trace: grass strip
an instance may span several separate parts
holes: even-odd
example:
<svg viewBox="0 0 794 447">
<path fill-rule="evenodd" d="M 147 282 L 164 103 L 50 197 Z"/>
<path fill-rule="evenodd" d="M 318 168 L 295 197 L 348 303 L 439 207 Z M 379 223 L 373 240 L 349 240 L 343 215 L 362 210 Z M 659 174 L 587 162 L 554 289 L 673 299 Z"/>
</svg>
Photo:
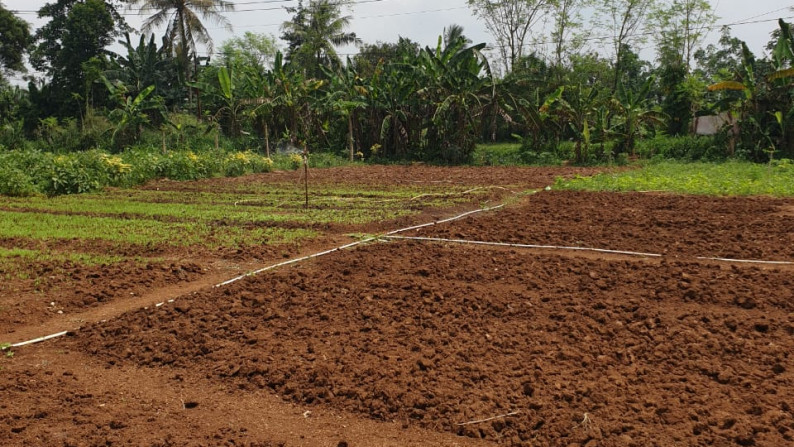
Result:
<svg viewBox="0 0 794 447">
<path fill-rule="evenodd" d="M 598 174 L 592 177 L 577 177 L 567 180 L 558 178 L 555 184 L 555 189 L 602 191 L 654 191 L 704 195 L 731 196 L 763 195 L 779 197 L 794 196 L 794 164 L 783 162 L 772 164 L 761 164 L 739 161 L 731 161 L 720 163 L 690 163 L 665 161 L 646 165 L 642 169 L 613 173 Z"/>
<path fill-rule="evenodd" d="M 315 236 L 313 231 L 305 229 L 289 229 L 265 227 L 248 229 L 235 226 L 212 225 L 202 222 L 178 222 L 174 223 L 140 219 L 123 219 L 75 215 L 62 215 L 42 213 L 2 212 L 0 216 L 0 237 L 19 237 L 37 240 L 56 239 L 70 239 L 103 240 L 141 245 L 153 244 L 165 244 L 175 246 L 203 245 L 212 248 L 220 246 L 237 247 L 254 244 L 278 244 Z"/>
</svg>

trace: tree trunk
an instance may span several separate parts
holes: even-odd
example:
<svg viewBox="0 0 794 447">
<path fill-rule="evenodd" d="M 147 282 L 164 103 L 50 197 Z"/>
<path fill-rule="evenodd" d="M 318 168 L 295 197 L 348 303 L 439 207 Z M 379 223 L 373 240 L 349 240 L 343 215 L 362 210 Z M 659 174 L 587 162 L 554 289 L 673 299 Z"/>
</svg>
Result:
<svg viewBox="0 0 794 447">
<path fill-rule="evenodd" d="M 269 127 L 267 122 L 265 119 L 263 127 L 265 144 L 266 156 L 267 158 L 271 158 L 270 157 L 269 134 Z"/>
<path fill-rule="evenodd" d="M 348 112 L 348 140 L 350 155 L 350 161 L 353 162 L 355 154 L 354 153 L 354 148 L 353 125 L 353 111 Z"/>
</svg>

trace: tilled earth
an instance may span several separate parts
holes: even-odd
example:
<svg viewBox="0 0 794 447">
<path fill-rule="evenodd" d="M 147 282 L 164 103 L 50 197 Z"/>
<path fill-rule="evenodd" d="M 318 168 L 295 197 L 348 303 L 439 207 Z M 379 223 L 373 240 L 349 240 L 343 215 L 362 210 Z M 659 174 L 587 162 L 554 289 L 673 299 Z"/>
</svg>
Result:
<svg viewBox="0 0 794 447">
<path fill-rule="evenodd" d="M 162 306 L 132 311 L 42 345 L 17 349 L 12 359 L 0 359 L 0 437 L 9 445 L 384 445 L 651 446 L 696 445 L 780 446 L 794 444 L 794 266 L 697 260 L 698 256 L 793 261 L 790 220 L 793 201 L 762 198 L 706 198 L 657 195 L 543 192 L 497 212 L 487 213 L 405 234 L 533 244 L 572 245 L 660 253 L 660 258 L 409 241 L 380 241 L 265 273 L 224 287 L 199 289 Z"/>
<path fill-rule="evenodd" d="M 160 295 L 157 291 L 170 285 L 181 284 L 187 289 L 194 289 L 193 285 L 213 284 L 263 264 L 340 245 L 351 240 L 346 234 L 381 232 L 438 219 L 489 201 L 496 202 L 515 191 L 543 187 L 553 182 L 555 178 L 597 173 L 598 169 L 568 167 L 552 168 L 512 167 L 480 168 L 419 166 L 373 166 L 318 169 L 310 171 L 312 185 L 346 186 L 366 192 L 368 186 L 398 185 L 405 186 L 446 186 L 488 188 L 455 209 L 438 209 L 419 202 L 410 203 L 414 215 L 361 225 L 287 222 L 277 222 L 270 225 L 285 228 L 310 228 L 319 235 L 313 239 L 279 245 L 250 245 L 236 249 L 226 247 L 215 250 L 197 246 L 177 247 L 166 243 L 141 245 L 95 240 L 77 239 L 35 240 L 23 238 L 0 238 L 0 248 L 51 251 L 55 253 L 82 253 L 147 259 L 155 256 L 159 260 L 137 263 L 131 260 L 108 266 L 80 266 L 75 263 L 17 259 L 15 269 L 27 273 L 19 277 L 4 274 L 0 290 L 0 340 L 22 341 L 24 336 L 40 327 L 51 325 L 58 331 L 82 320 L 81 309 L 100 306 L 126 308 L 131 296 Z M 193 182 L 155 181 L 139 188 L 145 190 L 174 191 L 184 198 L 196 194 L 232 192 L 240 193 L 272 184 L 298 185 L 301 173 L 280 171 L 234 178 L 213 178 Z M 143 305 L 156 302 L 143 297 Z M 102 213 L 81 213 L 94 216 Z M 5 273 L 0 265 L 0 277 Z"/>
<path fill-rule="evenodd" d="M 736 259 L 794 261 L 794 200 L 763 197 L 742 197 L 728 198 L 638 193 L 619 193 L 559 191 L 544 192 L 534 195 L 520 205 L 465 221 L 428 227 L 404 235 L 510 243 L 573 246 L 663 254 L 673 257 L 723 257 Z"/>
</svg>

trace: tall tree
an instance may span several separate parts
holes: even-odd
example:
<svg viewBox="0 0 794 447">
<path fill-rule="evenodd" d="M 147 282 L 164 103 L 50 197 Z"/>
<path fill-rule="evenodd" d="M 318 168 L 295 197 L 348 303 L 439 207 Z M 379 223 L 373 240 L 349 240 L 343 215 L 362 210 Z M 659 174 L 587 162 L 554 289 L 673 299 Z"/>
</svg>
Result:
<svg viewBox="0 0 794 447">
<path fill-rule="evenodd" d="M 50 84 L 34 94 L 31 89 L 33 96 L 42 116 L 75 116 L 74 99 L 80 96 L 85 96 L 95 79 L 87 77 L 88 65 L 99 66 L 103 65 L 105 48 L 112 42 L 113 36 L 126 26 L 113 4 L 102 0 L 59 0 L 55 3 L 47 4 L 39 10 L 39 17 L 50 17 L 50 21 L 38 30 L 35 36 L 37 44 L 31 55 L 31 64 L 38 70 L 47 73 L 51 78 Z"/>
<path fill-rule="evenodd" d="M 623 60 L 623 51 L 630 47 L 635 47 L 643 41 L 645 37 L 642 32 L 647 22 L 647 14 L 653 7 L 657 0 L 600 0 L 601 4 L 596 13 L 596 21 L 601 27 L 611 31 L 614 51 L 615 70 L 612 88 L 615 93 L 621 80 L 622 69 L 621 64 Z"/>
<path fill-rule="evenodd" d="M 657 3 L 652 13 L 652 20 L 658 32 L 654 33 L 656 39 L 657 51 L 660 56 L 666 56 L 668 60 L 661 60 L 666 64 L 683 64 L 686 72 L 690 71 L 695 52 L 706 36 L 709 27 L 713 25 L 717 18 L 713 11 L 710 3 L 706 0 L 670 0 L 669 3 Z M 669 60 L 671 56 L 675 60 Z"/>
<path fill-rule="evenodd" d="M 35 32 L 34 39 L 35 46 L 32 50 L 30 59 L 33 67 L 40 71 L 47 72 L 51 71 L 63 48 L 63 40 L 70 27 L 73 27 L 75 18 L 74 9 L 87 7 L 95 10 L 94 19 L 99 29 L 95 30 L 86 30 L 96 39 L 101 39 L 101 42 L 90 44 L 90 48 L 95 48 L 100 45 L 106 45 L 110 43 L 113 36 L 119 36 L 131 30 L 119 10 L 124 2 L 120 0 L 102 0 L 90 3 L 86 0 L 56 0 L 55 2 L 45 4 L 38 12 L 38 18 L 49 20 Z M 108 15 L 111 26 L 108 32 Z M 86 17 L 90 25 L 91 17 Z M 86 9 L 77 12 L 83 14 Z"/>
<path fill-rule="evenodd" d="M 714 82 L 730 79 L 742 64 L 742 41 L 730 35 L 730 28 L 722 27 L 718 46 L 710 44 L 704 48 L 699 49 L 695 52 L 694 57 L 697 62 L 697 71 L 709 81 Z"/>
<path fill-rule="evenodd" d="M 380 65 L 386 65 L 399 62 L 407 58 L 415 58 L 419 52 L 421 48 L 419 44 L 408 39 L 400 37 L 396 43 L 390 43 L 378 42 L 374 44 L 363 44 L 360 48 L 358 53 L 353 57 L 353 61 L 359 74 L 363 77 L 370 77 L 375 74 L 376 68 Z"/>
<path fill-rule="evenodd" d="M 186 81 L 190 80 L 191 60 L 197 61 L 197 44 L 205 45 L 210 55 L 214 50 L 212 39 L 202 20 L 223 26 L 227 30 L 231 31 L 231 23 L 222 13 L 234 10 L 234 4 L 224 0 L 131 0 L 130 4 L 134 6 L 140 6 L 141 11 L 156 11 L 143 22 L 142 33 L 147 35 L 157 28 L 166 25 L 165 37 L 168 47 L 178 58 L 182 67 Z"/>
<path fill-rule="evenodd" d="M 552 5 L 553 28 L 551 34 L 551 40 L 553 47 L 554 59 L 554 63 L 557 68 L 561 67 L 563 63 L 563 59 L 566 53 L 575 52 L 583 48 L 584 42 L 581 35 L 575 33 L 576 30 L 581 27 L 581 9 L 588 4 L 591 0 L 556 0 Z"/>
<path fill-rule="evenodd" d="M 275 37 L 270 35 L 255 33 L 248 31 L 241 37 L 234 37 L 223 42 L 220 49 L 220 64 L 231 67 L 233 71 L 242 71 L 248 69 L 262 71 L 271 67 L 278 48 Z"/>
<path fill-rule="evenodd" d="M 464 32 L 464 28 L 460 25 L 456 24 L 452 24 L 445 28 L 442 37 L 443 43 L 445 48 L 451 47 L 455 45 L 461 44 L 460 46 L 468 45 L 471 44 L 471 40 L 465 36 Z"/>
<path fill-rule="evenodd" d="M 301 66 L 309 76 L 322 76 L 320 66 L 341 67 L 341 60 L 336 51 L 336 46 L 352 44 L 359 45 L 361 41 L 354 32 L 346 32 L 350 24 L 351 16 L 342 16 L 342 8 L 349 2 L 337 0 L 311 0 L 307 7 L 299 0 L 298 6 L 285 8 L 288 12 L 293 14 L 293 18 L 282 25 L 282 37 L 288 44 L 287 59 Z"/>
<path fill-rule="evenodd" d="M 4 72 L 17 71 L 24 71 L 23 56 L 26 48 L 31 39 L 29 29 L 29 25 L 23 20 L 17 17 L 3 6 L 0 1 L 0 81 L 4 80 Z"/>
<path fill-rule="evenodd" d="M 479 17 L 484 20 L 487 28 L 496 40 L 502 57 L 503 63 L 507 72 L 511 71 L 517 61 L 521 59 L 525 52 L 528 36 L 532 28 L 548 14 L 551 6 L 557 0 L 468 0 L 468 4 Z"/>
</svg>

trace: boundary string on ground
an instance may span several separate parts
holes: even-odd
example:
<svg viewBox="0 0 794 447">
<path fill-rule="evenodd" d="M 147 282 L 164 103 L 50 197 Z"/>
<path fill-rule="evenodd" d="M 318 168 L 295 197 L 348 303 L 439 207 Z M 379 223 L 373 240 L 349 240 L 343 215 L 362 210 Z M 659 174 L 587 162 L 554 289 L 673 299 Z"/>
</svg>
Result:
<svg viewBox="0 0 794 447">
<path fill-rule="evenodd" d="M 493 246 L 516 248 L 539 249 L 574 251 L 584 251 L 613 254 L 619 254 L 633 256 L 659 258 L 664 256 L 663 254 L 618 250 L 573 246 L 538 245 L 532 244 L 505 243 L 501 242 L 475 241 L 459 239 L 450 239 L 430 237 L 416 237 L 385 235 L 383 238 L 397 240 L 406 240 L 447 243 Z M 733 263 L 743 263 L 769 265 L 794 265 L 793 261 L 775 261 L 744 259 L 709 257 L 698 256 L 694 258 L 698 260 L 706 260 Z"/>
<path fill-rule="evenodd" d="M 273 269 L 328 255 L 332 253 L 382 239 L 393 240 L 411 240 L 418 241 L 507 247 L 516 248 L 539 249 L 574 251 L 583 251 L 643 257 L 661 258 L 663 254 L 594 248 L 588 247 L 543 245 L 508 243 L 425 237 L 396 236 L 395 234 L 459 220 L 474 214 L 497 210 L 503 208 L 505 204 L 469 211 L 453 217 L 424 224 L 413 226 L 392 231 L 379 236 L 371 237 L 307 256 L 293 259 L 246 273 L 213 286 L 213 288 L 222 287 Z M 794 265 L 792 261 L 772 261 L 709 257 L 700 256 L 694 259 L 736 263 L 771 265 Z M 68 331 L 62 332 L 10 345 L 13 347 L 18 347 L 38 343 L 66 335 Z M 162 307 L 166 302 L 156 303 L 155 307 Z M 167 303 L 173 303 L 175 299 L 169 299 Z"/>
<path fill-rule="evenodd" d="M 348 249 L 363 244 L 378 240 L 380 236 L 375 236 L 347 244 L 328 250 L 302 257 L 293 259 L 246 273 L 213 286 L 213 288 L 223 287 L 255 275 L 284 266 L 324 256 L 338 251 Z M 473 214 L 485 212 L 501 208 L 505 205 L 500 205 L 493 207 L 483 208 L 471 211 L 449 218 L 411 227 L 395 230 L 385 234 L 390 235 L 414 229 L 422 228 L 461 219 Z M 66 335 L 70 331 L 65 331 L 13 344 L 10 347 L 19 347 L 42 342 Z M 166 302 L 155 303 L 156 308 L 163 306 Z M 170 299 L 166 303 L 173 303 L 175 299 Z"/>
</svg>

